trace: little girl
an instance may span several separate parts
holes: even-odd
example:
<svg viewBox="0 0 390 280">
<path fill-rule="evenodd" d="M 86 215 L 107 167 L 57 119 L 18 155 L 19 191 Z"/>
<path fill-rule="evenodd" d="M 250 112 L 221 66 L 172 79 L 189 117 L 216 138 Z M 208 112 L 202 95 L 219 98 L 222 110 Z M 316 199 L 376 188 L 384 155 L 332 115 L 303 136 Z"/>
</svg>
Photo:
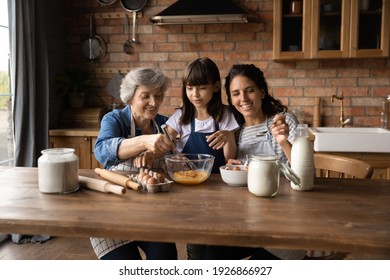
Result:
<svg viewBox="0 0 390 280">
<path fill-rule="evenodd" d="M 219 173 L 219 167 L 226 164 L 226 160 L 236 156 L 237 149 L 234 135 L 234 131 L 239 128 L 238 124 L 226 105 L 222 105 L 221 94 L 221 80 L 219 70 L 216 64 L 210 58 L 199 58 L 190 63 L 184 71 L 182 82 L 182 94 L 183 104 L 181 109 L 176 110 L 166 123 L 170 134 L 175 138 L 179 133 L 180 137 L 177 143 L 177 151 L 183 153 L 202 153 L 214 155 L 215 159 L 212 173 Z"/>
</svg>

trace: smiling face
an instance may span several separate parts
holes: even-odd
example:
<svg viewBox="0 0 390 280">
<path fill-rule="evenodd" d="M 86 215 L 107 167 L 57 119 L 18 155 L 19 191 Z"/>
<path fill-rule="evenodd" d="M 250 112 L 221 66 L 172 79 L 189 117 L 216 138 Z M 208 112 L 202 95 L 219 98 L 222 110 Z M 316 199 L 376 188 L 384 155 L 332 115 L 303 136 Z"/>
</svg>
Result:
<svg viewBox="0 0 390 280">
<path fill-rule="evenodd" d="M 133 97 L 129 101 L 129 105 L 130 105 L 133 117 L 137 123 L 142 123 L 143 121 L 150 120 L 155 118 L 161 105 L 163 101 L 163 94 L 160 89 L 152 89 L 148 87 L 144 86 L 138 86 L 135 92 Z"/>
<path fill-rule="evenodd" d="M 244 116 L 246 124 L 247 126 L 258 124 L 265 120 L 265 116 L 263 112 L 261 107 L 264 96 L 264 92 L 258 88 L 254 81 L 243 75 L 239 75 L 234 77 L 231 81 L 229 89 L 230 89 L 232 105 Z"/>
<path fill-rule="evenodd" d="M 203 108 L 203 109 L 207 108 L 208 103 L 209 103 L 213 96 L 214 92 L 219 90 L 219 83 L 216 83 L 216 85 L 212 85 L 210 82 L 210 84 L 204 85 L 195 86 L 187 85 L 186 88 L 186 94 L 191 103 L 195 106 L 195 108 L 199 109 Z"/>
</svg>

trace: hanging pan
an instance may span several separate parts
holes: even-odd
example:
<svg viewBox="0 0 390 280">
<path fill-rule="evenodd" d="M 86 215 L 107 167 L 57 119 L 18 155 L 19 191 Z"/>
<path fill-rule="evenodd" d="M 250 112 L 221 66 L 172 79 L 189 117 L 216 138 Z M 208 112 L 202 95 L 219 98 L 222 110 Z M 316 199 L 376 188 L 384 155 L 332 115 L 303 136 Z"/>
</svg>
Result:
<svg viewBox="0 0 390 280">
<path fill-rule="evenodd" d="M 90 32 L 89 37 L 82 42 L 82 52 L 83 56 L 89 60 L 90 62 L 94 62 L 95 61 L 99 58 L 105 56 L 106 52 L 106 45 L 103 39 L 99 36 L 93 33 L 93 18 L 94 17 L 90 16 L 90 23 L 89 21 Z"/>
<path fill-rule="evenodd" d="M 135 43 L 136 41 L 135 35 L 136 27 L 136 23 L 137 11 L 139 11 L 144 8 L 147 2 L 147 0 L 121 0 L 121 4 L 122 6 L 126 11 L 131 12 L 133 13 L 132 18 L 133 16 L 133 25 L 132 42 Z"/>
<path fill-rule="evenodd" d="M 116 2 L 116 0 L 97 0 L 98 3 L 105 6 L 110 5 Z"/>
</svg>

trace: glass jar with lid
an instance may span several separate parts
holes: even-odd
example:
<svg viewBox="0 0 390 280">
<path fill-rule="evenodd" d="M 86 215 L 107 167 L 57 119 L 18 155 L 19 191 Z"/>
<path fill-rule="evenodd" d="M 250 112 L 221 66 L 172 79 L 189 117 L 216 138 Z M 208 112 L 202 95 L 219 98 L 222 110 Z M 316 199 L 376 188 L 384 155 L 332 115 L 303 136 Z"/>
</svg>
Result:
<svg viewBox="0 0 390 280">
<path fill-rule="evenodd" d="M 41 150 L 42 155 L 38 160 L 38 180 L 39 190 L 43 193 L 56 193 L 63 194 L 73 192 L 79 188 L 78 171 L 79 161 L 77 155 L 74 154 L 75 149 L 69 148 L 53 148 L 49 149 Z"/>
<path fill-rule="evenodd" d="M 272 197 L 276 195 L 278 191 L 279 185 L 279 167 L 276 155 L 252 155 L 249 157 L 248 174 L 248 191 L 257 196 L 264 197 Z"/>
</svg>

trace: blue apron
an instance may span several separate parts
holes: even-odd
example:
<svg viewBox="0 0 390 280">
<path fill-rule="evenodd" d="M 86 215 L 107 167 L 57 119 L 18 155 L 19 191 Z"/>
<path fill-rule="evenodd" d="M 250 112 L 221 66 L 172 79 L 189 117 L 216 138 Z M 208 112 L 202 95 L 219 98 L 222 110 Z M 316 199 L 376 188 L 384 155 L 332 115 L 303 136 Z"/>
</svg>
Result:
<svg viewBox="0 0 390 280">
<path fill-rule="evenodd" d="M 195 132 L 195 118 L 191 122 L 191 133 L 186 144 L 185 145 L 181 153 L 187 153 L 191 154 L 198 153 L 209 154 L 215 156 L 214 164 L 213 166 L 212 173 L 220 173 L 219 167 L 226 164 L 225 158 L 224 156 L 223 149 L 215 150 L 209 147 L 209 143 L 206 142 L 206 136 L 208 136 L 219 130 L 219 124 L 214 121 L 215 131 L 213 132 L 205 133 L 199 132 Z"/>
</svg>

